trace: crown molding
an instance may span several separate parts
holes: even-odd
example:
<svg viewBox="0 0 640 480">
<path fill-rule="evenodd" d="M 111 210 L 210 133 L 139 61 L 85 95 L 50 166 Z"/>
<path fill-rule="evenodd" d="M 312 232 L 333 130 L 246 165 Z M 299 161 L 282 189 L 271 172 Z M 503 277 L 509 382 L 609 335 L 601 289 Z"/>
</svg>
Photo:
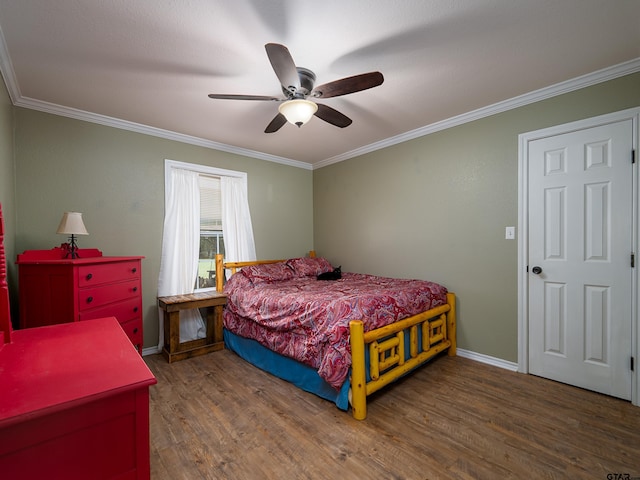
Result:
<svg viewBox="0 0 640 480">
<path fill-rule="evenodd" d="M 15 106 L 27 108 L 52 114 L 76 119 L 152 136 L 239 155 L 305 169 L 311 169 L 311 165 L 304 162 L 277 156 L 196 137 L 137 123 L 63 106 L 26 97 L 21 97 L 14 102 Z"/>
<path fill-rule="evenodd" d="M 11 60 L 7 49 L 5 39 L 2 31 L 0 28 L 0 72 L 7 88 L 11 100 L 14 105 L 21 96 L 20 91 Z"/>
<path fill-rule="evenodd" d="M 547 99 L 630 74 L 640 72 L 640 57 L 632 60 L 544 88 L 453 117 L 392 137 L 344 153 L 318 162 L 313 165 L 314 170 L 355 157 L 450 128 Z"/>
</svg>

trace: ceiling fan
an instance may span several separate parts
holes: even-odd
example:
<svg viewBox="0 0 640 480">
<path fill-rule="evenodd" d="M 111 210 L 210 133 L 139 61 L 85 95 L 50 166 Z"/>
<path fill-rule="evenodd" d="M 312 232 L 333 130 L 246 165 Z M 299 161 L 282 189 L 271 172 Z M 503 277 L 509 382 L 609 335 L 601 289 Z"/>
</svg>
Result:
<svg viewBox="0 0 640 480">
<path fill-rule="evenodd" d="M 269 43 L 264 46 L 268 57 L 277 77 L 281 84 L 284 98 L 258 95 L 216 94 L 209 94 L 208 98 L 216 99 L 273 101 L 282 102 L 279 107 L 279 112 L 266 127 L 265 133 L 273 133 L 279 130 L 287 121 L 300 127 L 315 116 L 335 126 L 342 128 L 349 126 L 352 122 L 350 118 L 331 107 L 308 100 L 308 98 L 327 98 L 340 96 L 357 92 L 381 85 L 384 80 L 382 73 L 376 71 L 357 75 L 340 79 L 314 87 L 316 76 L 311 70 L 296 66 L 288 49 L 284 45 Z"/>
</svg>

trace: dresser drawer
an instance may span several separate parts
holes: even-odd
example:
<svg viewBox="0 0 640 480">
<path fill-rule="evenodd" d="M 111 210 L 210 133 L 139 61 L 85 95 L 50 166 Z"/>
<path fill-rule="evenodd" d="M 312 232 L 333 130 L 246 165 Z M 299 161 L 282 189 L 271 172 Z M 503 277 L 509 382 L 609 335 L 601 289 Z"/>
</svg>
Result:
<svg viewBox="0 0 640 480">
<path fill-rule="evenodd" d="M 87 288 L 79 290 L 78 295 L 78 307 L 80 312 L 90 309 L 96 308 L 107 304 L 131 298 L 140 299 L 141 280 L 133 280 L 131 281 L 111 284 L 93 288 Z"/>
<path fill-rule="evenodd" d="M 142 346 L 143 338 L 141 324 L 141 319 L 138 318 L 121 324 L 121 326 L 128 337 L 135 346 Z"/>
<path fill-rule="evenodd" d="M 78 286 L 82 288 L 90 286 L 121 281 L 126 280 L 139 279 L 141 275 L 139 261 L 124 261 L 120 262 L 86 265 L 78 267 Z"/>
<path fill-rule="evenodd" d="M 115 316 L 121 324 L 141 317 L 140 298 L 133 298 L 128 300 L 109 304 L 99 308 L 81 311 L 79 315 L 79 320 L 86 320 Z"/>
</svg>

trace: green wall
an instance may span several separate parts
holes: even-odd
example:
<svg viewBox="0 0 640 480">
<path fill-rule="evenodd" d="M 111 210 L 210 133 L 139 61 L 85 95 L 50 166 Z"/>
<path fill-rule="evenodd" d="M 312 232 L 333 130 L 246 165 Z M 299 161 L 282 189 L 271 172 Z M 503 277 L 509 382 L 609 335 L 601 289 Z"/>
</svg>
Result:
<svg viewBox="0 0 640 480">
<path fill-rule="evenodd" d="M 9 257 L 10 288 L 15 296 L 15 255 L 27 249 L 48 249 L 67 240 L 54 233 L 63 211 L 80 210 L 91 235 L 80 238 L 80 246 L 100 248 L 106 255 L 144 255 L 143 269 L 145 348 L 158 344 L 156 296 L 164 209 L 164 158 L 247 172 L 257 254 L 261 258 L 280 258 L 302 255 L 311 247 L 345 270 L 403 277 L 425 278 L 441 282 L 457 294 L 459 319 L 458 339 L 460 348 L 513 362 L 517 361 L 517 241 L 504 240 L 504 227 L 517 225 L 518 134 L 640 105 L 640 74 L 634 74 L 419 138 L 313 171 L 264 161 L 12 106 L 3 88 L 0 97 L 0 193 L 9 232 L 16 232 L 6 240 Z"/>
<path fill-rule="evenodd" d="M 460 348 L 513 362 L 517 361 L 517 240 L 504 240 L 506 226 L 518 226 L 518 134 L 640 105 L 640 74 L 633 74 L 412 140 L 316 170 L 313 175 L 314 243 L 316 251 L 345 270 L 401 277 L 429 279 L 442 283 L 458 295 L 458 344 Z"/>
<path fill-rule="evenodd" d="M 13 232 L 15 220 L 15 191 L 14 187 L 15 177 L 14 173 L 13 122 L 13 109 L 12 104 L 3 83 L 0 81 L 0 202 L 3 206 L 5 221 L 8 230 Z M 8 248 L 13 245 L 13 235 L 9 235 L 10 238 L 5 239 L 5 247 Z"/>
<path fill-rule="evenodd" d="M 79 239 L 80 248 L 100 248 L 105 255 L 144 255 L 143 270 L 144 347 L 153 347 L 158 341 L 157 281 L 159 270 L 164 212 L 164 160 L 169 159 L 247 172 L 249 197 L 258 258 L 279 258 L 301 255 L 313 248 L 312 193 L 312 171 L 223 152 L 22 108 L 15 108 L 16 194 L 17 218 L 15 249 L 17 253 L 31 249 L 48 249 L 65 242 L 66 238 L 55 233 L 63 211 L 80 211 L 90 235 Z"/>
</svg>

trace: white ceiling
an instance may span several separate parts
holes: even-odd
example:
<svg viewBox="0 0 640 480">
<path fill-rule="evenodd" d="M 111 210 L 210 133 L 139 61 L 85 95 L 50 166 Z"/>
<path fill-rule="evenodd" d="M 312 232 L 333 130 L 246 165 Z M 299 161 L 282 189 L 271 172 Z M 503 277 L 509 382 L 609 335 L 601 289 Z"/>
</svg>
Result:
<svg viewBox="0 0 640 480">
<path fill-rule="evenodd" d="M 491 112 L 490 106 L 516 104 L 554 85 L 558 92 L 588 80 L 640 71 L 640 0 L 124 0 L 0 0 L 0 67 L 14 104 L 312 169 L 418 135 L 453 121 Z M 269 42 L 286 44 L 297 65 L 314 70 L 317 85 L 355 74 L 378 70 L 386 77 L 382 86 L 345 96 L 319 100 L 353 119 L 353 124 L 343 130 L 315 118 L 301 128 L 288 124 L 272 135 L 262 132 L 277 112 L 278 102 L 211 100 L 206 94 L 221 93 L 283 96 L 263 46 Z"/>
</svg>

